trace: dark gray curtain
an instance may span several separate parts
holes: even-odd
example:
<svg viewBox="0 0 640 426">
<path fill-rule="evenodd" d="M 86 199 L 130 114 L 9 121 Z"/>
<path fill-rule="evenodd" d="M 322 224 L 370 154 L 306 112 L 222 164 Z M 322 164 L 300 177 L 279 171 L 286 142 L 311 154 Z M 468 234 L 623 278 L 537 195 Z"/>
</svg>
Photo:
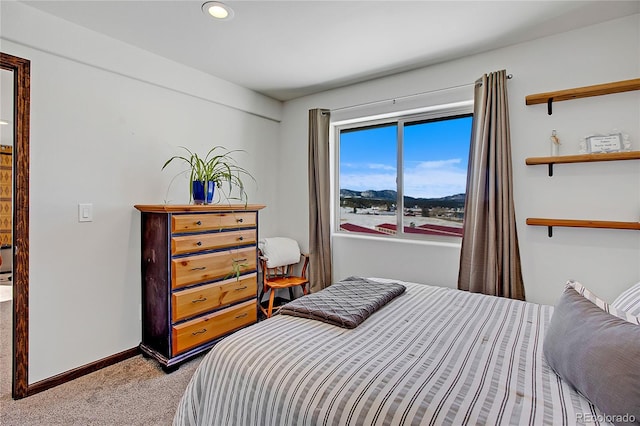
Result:
<svg viewBox="0 0 640 426">
<path fill-rule="evenodd" d="M 309 110 L 309 158 L 308 162 L 309 184 L 309 243 L 310 253 L 309 276 L 312 293 L 331 285 L 332 281 L 331 249 L 330 242 L 330 202 L 329 133 L 330 111 L 322 109 Z"/>
<path fill-rule="evenodd" d="M 474 121 L 470 151 L 465 208 L 465 216 L 458 285 L 458 289 L 521 300 L 525 299 L 524 285 L 522 277 L 512 190 L 512 172 L 506 71 L 502 70 L 484 76 L 476 82 L 474 105 Z"/>
</svg>

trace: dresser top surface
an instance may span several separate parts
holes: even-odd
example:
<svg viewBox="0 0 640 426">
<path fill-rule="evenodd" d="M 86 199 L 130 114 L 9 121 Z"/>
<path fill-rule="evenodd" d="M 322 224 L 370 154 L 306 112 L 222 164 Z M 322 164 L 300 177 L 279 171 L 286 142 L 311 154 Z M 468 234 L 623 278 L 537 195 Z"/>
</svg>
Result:
<svg viewBox="0 0 640 426">
<path fill-rule="evenodd" d="M 142 212 L 161 213 L 176 213 L 199 212 L 220 212 L 243 211 L 256 211 L 265 208 L 265 205 L 255 204 L 215 204 L 199 205 L 189 204 L 185 205 L 173 204 L 160 204 L 156 205 L 134 205 L 135 208 Z"/>
</svg>

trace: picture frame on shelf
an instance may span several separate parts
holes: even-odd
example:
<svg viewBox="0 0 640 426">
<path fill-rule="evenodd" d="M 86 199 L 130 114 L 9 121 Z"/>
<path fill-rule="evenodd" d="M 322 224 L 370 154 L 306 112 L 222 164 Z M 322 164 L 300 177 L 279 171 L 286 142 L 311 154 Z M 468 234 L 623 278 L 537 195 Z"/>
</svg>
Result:
<svg viewBox="0 0 640 426">
<path fill-rule="evenodd" d="M 602 135 L 594 135 L 586 137 L 586 143 L 587 149 L 589 153 L 602 153 L 619 152 L 623 149 L 622 140 L 622 133 L 614 133 L 616 134 Z"/>
</svg>

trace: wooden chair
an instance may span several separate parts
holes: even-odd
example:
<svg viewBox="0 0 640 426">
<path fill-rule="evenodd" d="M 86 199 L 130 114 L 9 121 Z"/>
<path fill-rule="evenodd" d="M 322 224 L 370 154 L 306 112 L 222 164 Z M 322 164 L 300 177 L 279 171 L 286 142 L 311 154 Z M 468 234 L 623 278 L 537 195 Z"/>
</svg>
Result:
<svg viewBox="0 0 640 426">
<path fill-rule="evenodd" d="M 269 291 L 269 301 L 266 309 L 259 303 L 260 309 L 267 318 L 271 317 L 273 313 L 275 296 L 276 290 L 288 288 L 291 301 L 293 298 L 293 288 L 300 286 L 304 295 L 308 294 L 310 284 L 306 276 L 309 260 L 309 256 L 300 252 L 298 247 L 298 260 L 295 262 L 289 252 L 289 259 L 294 263 L 289 263 L 282 265 L 271 263 L 269 257 L 269 252 L 273 252 L 273 247 L 268 250 L 259 247 L 259 261 L 262 272 L 262 292 L 258 301 L 261 302 L 263 296 Z M 295 269 L 301 264 L 302 263 L 300 275 L 295 273 Z M 276 238 L 280 241 L 286 239 Z M 279 257 L 274 255 L 272 258 Z M 294 246 L 297 247 L 297 242 Z"/>
</svg>

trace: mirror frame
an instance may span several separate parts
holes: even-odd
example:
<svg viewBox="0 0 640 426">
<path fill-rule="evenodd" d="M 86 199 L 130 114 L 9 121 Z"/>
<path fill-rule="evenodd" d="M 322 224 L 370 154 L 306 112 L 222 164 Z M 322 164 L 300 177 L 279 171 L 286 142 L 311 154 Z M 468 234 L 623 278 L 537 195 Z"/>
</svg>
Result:
<svg viewBox="0 0 640 426">
<path fill-rule="evenodd" d="M 12 397 L 16 399 L 24 398 L 32 393 L 28 383 L 28 350 L 29 290 L 29 139 L 30 117 L 30 61 L 25 59 L 0 52 L 0 68 L 14 72 L 14 108 L 13 209 L 13 352 Z"/>
</svg>

